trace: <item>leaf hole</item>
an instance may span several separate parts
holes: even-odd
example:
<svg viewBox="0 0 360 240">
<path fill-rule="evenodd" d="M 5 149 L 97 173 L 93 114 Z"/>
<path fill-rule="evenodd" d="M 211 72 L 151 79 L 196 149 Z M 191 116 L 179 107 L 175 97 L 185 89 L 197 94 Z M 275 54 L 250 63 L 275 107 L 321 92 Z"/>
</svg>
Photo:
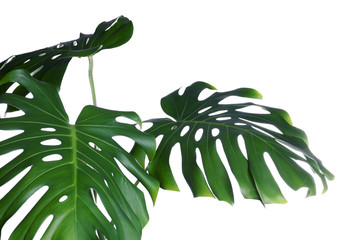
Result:
<svg viewBox="0 0 360 240">
<path fill-rule="evenodd" d="M 32 93 L 30 92 L 24 97 L 28 99 L 33 99 L 34 97 Z"/>
<path fill-rule="evenodd" d="M 197 130 L 195 134 L 195 139 L 196 141 L 200 141 L 203 135 L 203 129 L 201 128 Z"/>
<path fill-rule="evenodd" d="M 16 56 L 12 55 L 14 56 L 9 57 L 6 61 L 1 67 L 0 70 L 2 70 L 5 66 L 6 65 L 12 61 Z"/>
<path fill-rule="evenodd" d="M 108 240 L 108 238 L 106 238 L 106 236 L 102 233 L 100 232 L 102 231 L 96 230 L 95 231 L 95 232 L 97 239 L 101 239 Z"/>
<path fill-rule="evenodd" d="M 187 186 L 186 180 L 184 179 L 182 169 L 182 161 L 177 161 L 181 155 L 181 150 L 180 143 L 178 142 L 171 148 L 169 158 L 169 163 L 172 174 L 176 182 L 176 184 L 181 191 L 187 191 L 191 190 L 185 187 L 183 189 L 183 186 Z"/>
<path fill-rule="evenodd" d="M 49 155 L 43 158 L 42 161 L 47 162 L 57 161 L 62 160 L 63 157 L 59 154 L 51 154 L 53 155 Z"/>
<path fill-rule="evenodd" d="M 188 133 L 188 132 L 190 128 L 189 126 L 185 126 L 185 128 L 184 126 L 180 134 L 181 138 L 182 137 L 187 133 Z"/>
<path fill-rule="evenodd" d="M 207 88 L 205 88 L 205 89 L 201 91 L 198 97 L 198 101 L 202 101 L 206 99 L 215 93 L 215 91 Z"/>
<path fill-rule="evenodd" d="M 219 135 L 220 131 L 218 128 L 213 128 L 211 131 L 213 137 L 217 137 Z"/>
<path fill-rule="evenodd" d="M 264 152 L 263 155 L 263 157 L 268 168 L 274 178 L 277 183 L 279 181 L 277 180 L 282 180 L 282 179 L 272 159 L 268 152 Z"/>
<path fill-rule="evenodd" d="M 107 188 L 109 188 L 108 182 L 104 179 L 104 182 Z"/>
<path fill-rule="evenodd" d="M 64 46 L 64 44 L 63 43 L 60 43 L 55 47 L 59 49 L 59 48 L 63 48 Z"/>
<path fill-rule="evenodd" d="M 6 64 L 10 63 L 16 56 L 14 55 L 10 57 L 9 57 L 7 61 L 4 63 Z"/>
<path fill-rule="evenodd" d="M 52 221 L 54 217 L 53 215 L 49 215 L 44 221 L 39 228 L 36 233 L 33 239 L 34 240 L 40 240 L 48 228 Z"/>
<path fill-rule="evenodd" d="M 5 114 L 8 105 L 6 104 L 0 103 L 0 119 L 3 118 L 7 117 L 6 116 L 6 112 Z"/>
<path fill-rule="evenodd" d="M 6 118 L 13 118 L 20 117 L 25 115 L 25 112 L 21 110 L 19 110 L 17 111 L 11 112 L 6 114 Z"/>
<path fill-rule="evenodd" d="M 309 163 L 301 159 L 294 159 L 290 158 L 293 160 L 302 168 L 307 172 L 310 173 L 314 173 L 314 172 Z M 321 183 L 320 185 L 322 185 Z"/>
<path fill-rule="evenodd" d="M 149 122 L 143 122 L 141 128 L 142 131 L 146 131 L 152 127 L 153 125 L 153 123 Z"/>
<path fill-rule="evenodd" d="M 63 202 L 67 200 L 68 198 L 68 196 L 66 195 L 64 195 L 59 198 L 59 202 Z"/>
<path fill-rule="evenodd" d="M 6 165 L 17 157 L 25 150 L 22 149 L 18 149 L 20 150 L 15 150 L 7 153 L 5 154 L 0 155 L 0 169 Z"/>
<path fill-rule="evenodd" d="M 89 144 L 89 146 L 95 149 L 96 147 L 96 145 L 92 142 L 87 143 Z"/>
<path fill-rule="evenodd" d="M 266 129 L 262 131 L 264 131 L 269 130 L 275 132 L 279 134 L 283 134 L 281 130 L 275 126 L 271 124 L 266 123 L 262 123 L 249 120 L 240 118 L 238 119 L 243 120 L 247 122 L 251 123 L 255 125 L 254 127 L 260 127 Z M 268 134 L 270 134 L 269 132 Z"/>
<path fill-rule="evenodd" d="M 272 137 L 270 138 L 274 138 L 274 136 L 270 133 L 266 132 L 266 131 L 254 126 L 251 126 L 252 129 L 253 127 L 253 129 L 266 135 L 267 136 Z"/>
<path fill-rule="evenodd" d="M 271 113 L 264 108 L 260 106 L 252 105 L 251 106 L 247 106 L 243 108 L 236 109 L 236 111 L 241 112 L 256 114 L 269 114 Z"/>
<path fill-rule="evenodd" d="M 82 159 L 78 159 L 80 162 L 84 164 L 91 169 L 97 173 L 99 173 L 95 168 L 83 160 Z"/>
<path fill-rule="evenodd" d="M 21 134 L 25 131 L 23 130 L 0 130 L 0 142 L 2 142 L 8 139 L 12 138 Z"/>
<path fill-rule="evenodd" d="M 225 98 L 219 102 L 219 105 L 237 104 L 240 102 L 242 102 L 243 98 L 238 96 L 230 96 Z"/>
<path fill-rule="evenodd" d="M 28 59 L 24 61 L 23 64 L 25 64 L 31 61 L 31 59 Z"/>
<path fill-rule="evenodd" d="M 130 152 L 134 145 L 135 141 L 132 139 L 128 137 L 124 136 L 115 136 L 111 138 L 126 151 L 129 152 Z"/>
<path fill-rule="evenodd" d="M 8 105 L 6 104 L 0 104 L 0 118 L 8 118 L 6 119 L 20 117 L 25 115 L 25 112 L 21 110 L 19 110 L 12 112 L 7 112 L 7 113 L 5 112 L 8 107 Z M 4 131 L 13 131 L 11 130 L 0 130 L 0 132 L 2 131 L 6 132 Z M 1 140 L 1 135 L 3 134 L 0 134 L 0 138 Z"/>
<path fill-rule="evenodd" d="M 298 191 L 297 194 L 294 194 L 294 190 L 292 190 L 281 176 L 272 158 L 268 152 L 264 152 L 263 156 L 266 164 L 269 170 L 275 181 L 278 185 L 281 191 L 281 192 L 287 200 L 292 200 L 294 197 L 296 200 L 296 195 L 300 194 L 299 193 Z M 306 195 L 306 191 L 304 187 L 305 193 L 304 195 L 303 192 L 299 192 L 304 196 Z"/>
<path fill-rule="evenodd" d="M 171 130 L 176 130 L 177 129 L 177 125 L 173 125 L 171 128 Z"/>
<path fill-rule="evenodd" d="M 54 60 L 61 56 L 63 54 L 58 54 L 54 56 L 50 59 Z"/>
<path fill-rule="evenodd" d="M 209 116 L 213 116 L 220 115 L 224 113 L 228 112 L 228 110 L 218 110 L 220 111 L 213 112 L 209 114 Z"/>
<path fill-rule="evenodd" d="M 98 151 L 102 151 L 103 150 L 94 143 L 92 142 L 87 143 L 89 144 L 89 146 Z"/>
<path fill-rule="evenodd" d="M 116 158 L 114 158 L 114 159 L 123 175 L 126 176 L 126 177 L 129 181 L 134 182 L 138 180 L 122 163 Z M 135 159 L 134 161 L 136 161 Z"/>
<path fill-rule="evenodd" d="M 54 128 L 48 127 L 50 128 L 41 128 L 41 131 L 48 132 L 54 132 L 57 130 Z"/>
<path fill-rule="evenodd" d="M 7 89 L 6 93 L 12 93 L 16 88 L 20 86 L 20 84 L 16 82 L 14 83 Z"/>
<path fill-rule="evenodd" d="M 185 85 L 178 89 L 178 95 L 181 96 L 185 93 L 186 89 L 189 87 L 189 83 L 188 85 Z"/>
<path fill-rule="evenodd" d="M 77 41 L 73 41 L 73 45 L 75 48 L 78 44 Z"/>
<path fill-rule="evenodd" d="M 105 29 L 105 31 L 107 31 L 113 27 L 117 22 L 119 18 L 118 18 L 112 22 L 110 26 Z"/>
<path fill-rule="evenodd" d="M 31 76 L 33 76 L 39 72 L 43 69 L 44 65 L 43 65 L 39 67 L 30 73 Z"/>
<path fill-rule="evenodd" d="M 120 123 L 129 124 L 133 125 L 137 124 L 137 122 L 129 118 L 121 116 L 118 117 L 117 116 L 115 120 Z"/>
<path fill-rule="evenodd" d="M 10 180 L 6 182 L 6 183 L 1 186 L 0 187 L 0 200 L 22 179 L 23 179 L 26 174 L 30 171 L 31 167 L 32 166 L 30 166 L 26 168 Z"/>
<path fill-rule="evenodd" d="M 37 56 L 41 57 L 46 55 L 46 53 L 41 53 Z"/>
<path fill-rule="evenodd" d="M 56 139 L 48 139 L 50 140 L 45 140 L 40 143 L 41 145 L 46 146 L 58 146 L 62 144 L 60 140 Z"/>
<path fill-rule="evenodd" d="M 90 38 L 87 38 L 85 44 L 87 45 L 89 42 Z"/>
<path fill-rule="evenodd" d="M 155 138 L 156 144 L 156 146 L 159 146 L 164 136 L 165 135 L 160 135 Z"/>
<path fill-rule="evenodd" d="M 203 173 L 205 173 L 203 164 L 202 159 L 201 153 L 199 149 L 200 148 L 196 148 L 195 150 L 196 156 L 196 163 L 199 167 Z"/>
<path fill-rule="evenodd" d="M 215 119 L 217 120 L 215 121 L 224 121 L 229 120 L 232 118 L 230 117 L 219 117 Z"/>
<path fill-rule="evenodd" d="M 324 186 L 320 178 L 316 177 L 317 175 L 313 170 L 308 162 L 307 162 L 303 160 L 295 159 L 291 159 L 293 160 L 304 170 L 312 176 L 315 183 L 315 190 L 323 188 Z M 295 192 L 302 191 L 304 192 L 301 194 L 299 193 L 300 196 L 306 196 L 308 193 L 309 189 L 307 187 L 303 187 L 298 190 Z M 291 200 L 290 197 L 289 199 Z M 293 191 L 292 192 L 293 194 Z"/>
<path fill-rule="evenodd" d="M 201 152 L 198 147 L 197 149 L 196 147 L 195 151 L 196 155 L 196 163 L 201 170 L 201 171 L 204 176 L 205 181 L 209 189 L 212 193 L 213 194 L 212 190 L 209 185 L 208 180 L 205 173 L 205 170 L 202 157 Z"/>
<path fill-rule="evenodd" d="M 238 122 L 234 123 L 234 125 L 239 126 L 246 126 L 248 124 L 244 123 L 241 123 Z"/>
<path fill-rule="evenodd" d="M 181 87 L 178 91 L 178 95 L 181 96 L 183 95 L 187 87 L 186 85 L 185 87 Z"/>
<path fill-rule="evenodd" d="M 198 110 L 198 114 L 201 114 L 207 111 L 213 107 L 211 106 L 204 108 L 199 111 Z"/>
<path fill-rule="evenodd" d="M 24 218 L 33 208 L 37 203 L 44 195 L 48 190 L 50 188 L 47 186 L 43 186 L 30 196 L 22 206 L 17 210 L 15 214 L 13 214 L 11 218 L 7 220 L 7 222 L 3 225 L 2 232 L 2 237 L 5 239 L 9 239 L 10 235 L 17 227 Z"/>
<path fill-rule="evenodd" d="M 237 139 L 239 148 L 240 148 L 240 150 L 246 159 L 248 159 L 248 157 L 246 147 L 245 141 L 242 135 L 239 135 Z"/>
<path fill-rule="evenodd" d="M 108 221 L 111 223 L 112 219 L 105 207 L 101 198 L 100 194 L 98 194 L 98 193 L 95 189 L 91 188 L 90 189 L 90 190 L 96 193 L 97 193 L 97 200 L 96 204 L 98 208 Z"/>
<path fill-rule="evenodd" d="M 297 148 L 291 145 L 290 144 L 278 139 L 276 139 L 274 140 L 288 150 L 295 154 L 299 157 L 298 160 L 305 160 L 306 158 L 303 152 L 300 151 L 296 149 Z"/>
<path fill-rule="evenodd" d="M 223 144 L 220 139 L 217 139 L 216 142 L 216 149 L 219 156 L 223 165 L 225 168 L 231 183 L 231 186 L 240 186 L 239 185 L 239 184 L 234 175 L 235 174 L 229 174 L 233 172 L 231 168 L 228 160 L 224 149 Z M 234 199 L 240 198 L 239 199 L 243 198 L 242 194 L 239 191 L 233 191 Z M 234 187 L 233 188 L 233 189 L 234 190 Z"/>
</svg>

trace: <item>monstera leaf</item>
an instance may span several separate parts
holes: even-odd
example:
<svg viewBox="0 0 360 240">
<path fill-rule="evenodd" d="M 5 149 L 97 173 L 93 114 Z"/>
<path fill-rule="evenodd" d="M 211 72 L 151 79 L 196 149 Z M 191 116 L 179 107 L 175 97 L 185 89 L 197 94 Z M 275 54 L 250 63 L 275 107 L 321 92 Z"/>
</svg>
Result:
<svg viewBox="0 0 360 240">
<path fill-rule="evenodd" d="M 75 124 L 69 124 L 67 115 L 64 109 L 55 87 L 50 84 L 35 80 L 26 70 L 15 70 L 8 73 L 0 82 L 4 83 L 17 82 L 31 93 L 33 97 L 25 97 L 10 93 L 0 93 L 0 104 L 8 104 L 21 110 L 23 114 L 16 117 L 8 117 L 0 119 L 0 130 L 7 132 L 9 130 L 22 130 L 22 133 L 4 140 L 0 141 L 0 155 L 17 152 L 17 156 L 9 162 L 1 162 L 0 175 L 0 187 L 7 183 L 20 173 L 27 172 L 24 176 L 0 201 L 0 228 L 3 229 L 4 225 L 29 198 L 42 189 L 46 190 L 38 201 L 12 233 L 10 239 L 32 239 L 41 225 L 48 216 L 52 218 L 51 222 L 43 236 L 43 239 L 97 239 L 97 234 L 102 234 L 108 239 L 124 239 L 133 240 L 141 238 L 142 227 L 148 222 L 148 216 L 143 194 L 128 178 L 130 173 L 148 189 L 154 201 L 158 190 L 158 182 L 144 171 L 134 158 L 117 143 L 115 136 L 124 136 L 134 140 L 146 153 L 151 160 L 155 151 L 155 144 L 154 137 L 138 130 L 132 125 L 119 122 L 119 116 L 125 117 L 140 123 L 139 117 L 134 112 L 121 112 L 107 110 L 92 106 L 86 106 L 82 111 Z M 95 191 L 111 219 L 105 217 L 104 211 L 100 211 L 89 193 Z"/>
<path fill-rule="evenodd" d="M 314 195 L 316 191 L 313 176 L 305 170 L 300 163 L 305 163 L 320 177 L 324 185 L 324 192 L 327 188 L 326 178 L 332 179 L 333 175 L 323 167 L 320 160 L 315 157 L 309 149 L 305 133 L 292 125 L 289 115 L 285 111 L 248 102 L 236 104 L 224 104 L 224 100 L 231 96 L 251 98 L 259 98 L 263 97 L 254 89 L 242 88 L 227 92 L 216 92 L 204 100 L 199 101 L 199 94 L 205 89 L 214 89 L 211 85 L 201 82 L 197 82 L 187 88 L 181 96 L 177 90 L 161 100 L 162 109 L 174 119 L 156 119 L 148 121 L 154 124 L 146 131 L 156 137 L 162 136 L 154 158 L 148 166 L 149 173 L 160 181 L 161 187 L 170 190 L 179 190 L 169 164 L 170 153 L 175 144 L 179 143 L 181 149 L 183 174 L 192 191 L 194 196 L 214 196 L 219 199 L 230 203 L 234 202 L 233 191 L 229 177 L 223 161 L 227 161 L 232 173 L 235 177 L 245 198 L 261 200 L 264 204 L 273 203 L 286 203 L 285 199 L 265 160 L 265 154 L 269 155 L 282 179 L 294 190 L 304 187 L 308 189 L 308 196 Z M 137 157 L 140 164 L 144 166 L 144 155 L 135 147 L 132 151 Z M 244 109 L 251 106 L 261 108 L 266 113 L 250 113 Z M 226 157 L 221 159 L 218 149 L 219 145 L 223 147 Z M 239 145 L 240 137 L 245 143 L 245 149 L 241 149 Z M 203 170 L 197 163 L 202 160 Z M 201 154 L 196 154 L 197 150 Z"/>
<path fill-rule="evenodd" d="M 93 55 L 103 49 L 115 48 L 124 44 L 131 38 L 133 31 L 132 21 L 122 16 L 110 21 L 99 24 L 94 33 L 95 34 L 83 34 L 81 33 L 79 38 L 68 42 L 60 43 L 54 46 L 31 52 L 11 57 L 1 63 L 0 64 L 0 79 L 5 76 L 5 74 L 14 69 L 25 69 L 29 71 L 33 77 L 41 81 L 49 82 L 56 86 L 59 89 L 66 69 L 72 57 L 84 57 Z M 13 92 L 15 93 L 24 96 L 29 92 L 26 89 L 20 86 Z M 10 83 L 0 85 L 0 93 L 4 93 L 12 84 Z M 8 108 L 11 111 L 17 110 Z"/>
</svg>

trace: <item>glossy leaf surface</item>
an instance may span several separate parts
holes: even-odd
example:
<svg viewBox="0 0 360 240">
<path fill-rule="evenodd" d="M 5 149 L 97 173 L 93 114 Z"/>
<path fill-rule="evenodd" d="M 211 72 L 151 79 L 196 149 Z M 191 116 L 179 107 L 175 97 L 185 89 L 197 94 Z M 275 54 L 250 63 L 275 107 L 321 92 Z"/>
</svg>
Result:
<svg viewBox="0 0 360 240">
<path fill-rule="evenodd" d="M 105 49 L 115 48 L 124 44 L 131 38 L 133 31 L 132 21 L 122 16 L 107 22 L 102 22 L 98 26 L 93 34 L 83 34 L 81 33 L 78 39 L 66 42 L 60 43 L 54 46 L 27 53 L 9 57 L 8 59 L 0 63 L 0 79 L 5 76 L 5 74 L 14 69 L 26 69 L 35 78 L 41 81 L 52 83 L 59 90 L 66 69 L 72 57 L 85 57 L 93 55 L 102 50 Z M 24 96 L 29 92 L 24 87 L 19 87 L 13 92 L 15 93 Z M 3 84 L 0 81 L 0 93 L 4 93 L 12 85 L 11 83 Z"/>
<path fill-rule="evenodd" d="M 165 113 L 173 118 L 154 119 L 149 121 L 154 124 L 146 131 L 156 137 L 163 136 L 157 150 L 154 158 L 148 167 L 150 174 L 159 180 L 162 188 L 173 190 L 179 190 L 171 170 L 169 160 L 172 148 L 179 142 L 182 156 L 182 168 L 183 174 L 192 191 L 194 196 L 214 196 L 219 199 L 230 203 L 234 201 L 233 190 L 227 170 L 224 164 L 226 162 L 237 181 L 244 197 L 250 199 L 257 199 L 266 204 L 271 203 L 285 203 L 286 201 L 269 167 L 265 156 L 269 155 L 280 176 L 294 191 L 304 187 L 308 189 L 308 196 L 312 196 L 317 192 L 313 175 L 304 170 L 304 162 L 321 179 L 326 192 L 327 187 L 326 178 L 332 179 L 333 175 L 323 167 L 321 161 L 309 151 L 305 133 L 292 125 L 289 115 L 283 110 L 255 104 L 250 102 L 225 104 L 224 100 L 230 97 L 259 98 L 263 97 L 255 90 L 247 88 L 242 88 L 226 92 L 216 92 L 203 100 L 199 100 L 200 93 L 205 89 L 214 89 L 211 85 L 201 82 L 197 82 L 187 88 L 183 94 L 179 96 L 179 91 L 175 91 L 161 100 L 161 105 Z M 144 155 L 136 148 L 132 151 L 135 153 L 140 164 L 144 165 Z M 248 111 L 251 106 L 263 111 L 262 113 L 255 113 Z M 241 137 L 245 143 L 245 148 L 241 149 L 239 143 Z M 222 145 L 225 155 L 222 160 L 219 151 Z"/>
<path fill-rule="evenodd" d="M 124 239 L 133 240 L 141 238 L 142 229 L 148 220 L 148 215 L 143 194 L 133 183 L 129 181 L 124 169 L 129 172 L 145 186 L 155 201 L 159 185 L 158 181 L 146 173 L 131 155 L 126 151 L 115 141 L 114 137 L 123 136 L 134 140 L 146 153 L 151 160 L 155 152 L 155 144 L 154 137 L 138 130 L 132 125 L 116 121 L 117 117 L 125 117 L 140 123 L 139 117 L 134 112 L 123 112 L 107 110 L 92 106 L 85 106 L 74 125 L 69 124 L 68 118 L 55 88 L 50 84 L 39 81 L 33 78 L 24 70 L 13 70 L 2 79 L 2 83 L 16 82 L 26 88 L 34 97 L 29 98 L 9 93 L 0 93 L 0 104 L 8 104 L 24 112 L 21 116 L 0 118 L 0 130 L 4 132 L 11 130 L 21 130 L 21 134 L 0 141 L 0 156 L 12 152 L 21 150 L 15 158 L 6 163 L 1 163 L 0 174 L 0 186 L 6 184 L 19 174 L 28 171 L 25 175 L 0 201 L 0 229 L 29 198 L 40 189 L 47 188 L 44 194 L 13 232 L 10 239 L 32 239 L 44 220 L 50 216 L 53 218 L 42 239 L 97 239 L 96 231 L 101 233 L 108 239 Z M 95 191 L 103 204 L 110 218 L 108 220 L 94 202 L 89 190 Z"/>
</svg>

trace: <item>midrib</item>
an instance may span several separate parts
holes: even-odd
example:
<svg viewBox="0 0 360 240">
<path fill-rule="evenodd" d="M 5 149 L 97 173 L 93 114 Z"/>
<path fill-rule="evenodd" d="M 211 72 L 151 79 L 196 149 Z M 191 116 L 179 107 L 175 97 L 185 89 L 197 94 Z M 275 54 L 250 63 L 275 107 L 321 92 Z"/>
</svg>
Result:
<svg viewBox="0 0 360 240">
<path fill-rule="evenodd" d="M 74 188 L 74 228 L 75 234 L 73 235 L 77 236 L 77 193 L 77 172 L 78 165 L 77 167 L 77 141 L 76 128 L 74 125 L 70 125 L 72 142 L 72 160 L 73 166 Z"/>
</svg>

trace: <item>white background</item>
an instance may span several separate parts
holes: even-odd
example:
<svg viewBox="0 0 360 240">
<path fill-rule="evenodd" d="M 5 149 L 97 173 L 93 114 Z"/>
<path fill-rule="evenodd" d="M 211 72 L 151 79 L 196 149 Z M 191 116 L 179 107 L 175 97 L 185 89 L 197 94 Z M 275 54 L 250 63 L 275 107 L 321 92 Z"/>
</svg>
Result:
<svg viewBox="0 0 360 240">
<path fill-rule="evenodd" d="M 253 87 L 264 95 L 263 104 L 287 110 L 292 118 L 294 125 L 306 131 L 312 150 L 336 176 L 335 181 L 329 183 L 329 189 L 326 194 L 304 200 L 304 190 L 295 194 L 285 192 L 290 203 L 283 205 L 271 205 L 264 209 L 259 202 L 243 199 L 236 188 L 234 206 L 211 199 L 200 198 L 194 199 L 181 176 L 179 158 L 174 158 L 175 173 L 181 189 L 181 193 L 160 191 L 155 207 L 149 202 L 150 221 L 143 231 L 143 240 L 253 239 L 295 240 L 300 239 L 360 239 L 359 226 L 360 209 L 359 204 L 359 146 L 359 87 L 357 83 L 360 79 L 360 1 L 317 1 L 256 1 L 168 0 L 118 1 L 3 1 L 0 5 L 0 62 L 11 55 L 23 53 L 77 38 L 80 31 L 91 34 L 99 23 L 123 15 L 133 20 L 135 28 L 133 38 L 125 45 L 117 49 L 104 51 L 95 56 L 95 81 L 99 106 L 117 110 L 134 110 L 144 119 L 164 117 L 159 104 L 160 98 L 178 88 L 196 81 L 207 81 L 222 91 L 243 87 Z M 84 105 L 91 104 L 91 96 L 87 80 L 87 59 L 73 59 L 65 76 L 61 93 L 66 108 L 73 122 Z"/>
</svg>

